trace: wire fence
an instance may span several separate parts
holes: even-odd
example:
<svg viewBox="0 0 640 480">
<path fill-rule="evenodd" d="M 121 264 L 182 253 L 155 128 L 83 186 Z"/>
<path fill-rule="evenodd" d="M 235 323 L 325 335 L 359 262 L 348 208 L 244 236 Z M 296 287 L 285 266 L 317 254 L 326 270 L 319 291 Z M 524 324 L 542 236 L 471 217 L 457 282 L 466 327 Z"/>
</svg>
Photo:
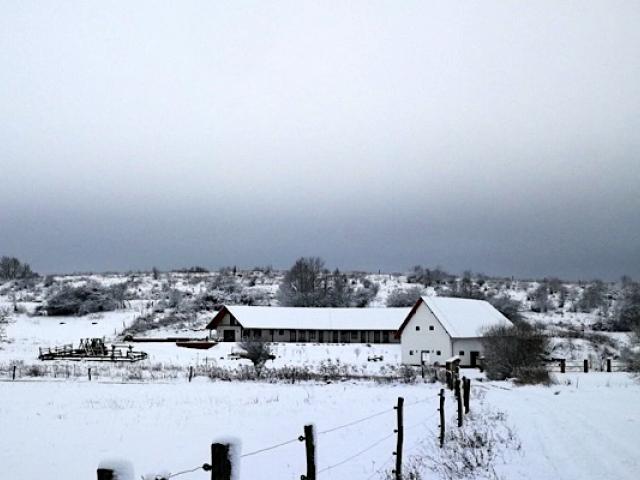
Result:
<svg viewBox="0 0 640 480">
<path fill-rule="evenodd" d="M 391 407 L 326 429 L 315 432 L 313 442 L 317 438 L 339 431 L 351 428 L 366 422 L 370 422 L 377 418 L 397 412 L 399 408 L 403 411 L 417 405 L 429 403 L 434 403 L 434 409 L 432 413 L 409 425 L 399 424 L 389 433 L 367 443 L 365 447 L 357 449 L 336 462 L 316 468 L 312 476 L 302 476 L 310 480 L 315 480 L 316 476 L 320 477 L 332 471 L 350 463 L 360 458 L 377 447 L 388 442 L 390 450 L 396 449 L 379 467 L 373 470 L 366 480 L 370 480 L 384 473 L 398 456 L 398 449 L 403 449 L 401 444 L 393 445 L 390 441 L 393 436 L 397 438 L 399 430 L 405 431 L 411 431 L 420 427 L 425 427 L 430 435 L 435 435 L 435 425 L 428 429 L 429 423 L 433 423 L 434 418 L 438 413 L 436 399 L 441 395 L 432 395 L 425 398 L 404 404 L 399 402 L 398 406 Z M 255 456 L 271 451 L 277 450 L 291 444 L 310 441 L 301 434 L 300 436 L 259 448 L 239 455 L 239 459 Z M 167 480 L 172 478 L 195 473 L 201 470 L 210 471 L 215 468 L 216 461 L 213 457 L 211 462 L 191 468 L 172 473 L 167 476 L 158 476 L 155 480 Z M 416 444 L 421 445 L 425 438 L 421 438 Z M 223 476 L 211 478 L 227 478 Z"/>
</svg>

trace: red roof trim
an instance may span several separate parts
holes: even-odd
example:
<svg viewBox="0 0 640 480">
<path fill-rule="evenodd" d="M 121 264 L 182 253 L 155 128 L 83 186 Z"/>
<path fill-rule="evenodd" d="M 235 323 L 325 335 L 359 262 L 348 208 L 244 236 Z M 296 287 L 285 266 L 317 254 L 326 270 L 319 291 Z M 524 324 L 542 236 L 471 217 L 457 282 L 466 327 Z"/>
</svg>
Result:
<svg viewBox="0 0 640 480">
<path fill-rule="evenodd" d="M 400 338 L 402 333 L 402 332 L 413 316 L 416 312 L 420 304 L 424 302 L 424 301 L 421 296 L 417 302 L 416 302 L 396 333 L 394 338 Z"/>
</svg>

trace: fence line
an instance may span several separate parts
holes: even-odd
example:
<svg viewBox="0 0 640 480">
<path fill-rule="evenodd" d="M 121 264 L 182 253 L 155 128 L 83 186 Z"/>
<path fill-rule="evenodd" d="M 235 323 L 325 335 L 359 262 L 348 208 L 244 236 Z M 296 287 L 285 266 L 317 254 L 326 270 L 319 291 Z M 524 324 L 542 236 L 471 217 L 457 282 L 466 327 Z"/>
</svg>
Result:
<svg viewBox="0 0 640 480">
<path fill-rule="evenodd" d="M 398 424 L 396 429 L 343 459 L 335 463 L 317 469 L 315 459 L 315 436 L 312 425 L 305 425 L 304 430 L 304 435 L 258 449 L 239 455 L 240 459 L 253 456 L 298 442 L 305 442 L 307 459 L 307 474 L 300 477 L 304 480 L 316 480 L 316 476 L 340 467 L 363 455 L 393 437 L 397 434 L 397 444 L 393 453 L 387 460 L 371 473 L 367 480 L 383 472 L 395 458 L 397 467 L 392 471 L 397 479 L 402 478 L 402 453 L 404 438 L 403 434 L 405 430 L 411 430 L 421 426 L 426 426 L 437 415 L 444 416 L 444 410 L 435 407 L 432 413 L 421 420 L 406 427 L 403 424 L 404 399 L 398 396 L 398 402 L 396 406 L 318 432 L 317 435 L 323 435 L 351 427 L 392 412 L 396 411 Z M 166 480 L 201 470 L 210 471 L 212 480 L 228 480 L 232 479 L 233 461 L 229 454 L 230 444 L 213 444 L 211 448 L 212 454 L 211 462 L 190 469 L 186 469 L 157 479 Z M 412 406 L 433 401 L 439 397 L 443 406 L 443 388 L 439 394 L 408 403 L 405 406 Z M 114 478 L 109 476 L 110 471 L 100 468 L 98 472 L 98 480 Z M 423 440 L 418 440 L 408 451 L 413 451 L 416 446 L 422 444 Z M 435 437 L 437 432 L 432 428 L 427 431 Z M 462 385 L 467 388 L 468 382 Z"/>
</svg>

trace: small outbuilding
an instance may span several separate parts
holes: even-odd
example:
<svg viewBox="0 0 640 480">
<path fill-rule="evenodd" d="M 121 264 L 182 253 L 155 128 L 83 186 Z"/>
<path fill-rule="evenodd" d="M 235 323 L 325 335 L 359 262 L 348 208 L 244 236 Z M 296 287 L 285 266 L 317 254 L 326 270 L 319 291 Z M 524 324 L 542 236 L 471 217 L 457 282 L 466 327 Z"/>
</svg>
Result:
<svg viewBox="0 0 640 480">
<path fill-rule="evenodd" d="M 450 357 L 459 356 L 462 366 L 476 367 L 483 352 L 482 336 L 486 329 L 499 325 L 511 325 L 509 320 L 487 301 L 447 297 L 425 296 L 419 299 L 407 315 L 400 327 L 397 334 L 401 342 L 401 356 L 403 364 L 418 366 L 424 364 L 444 363 Z"/>
<path fill-rule="evenodd" d="M 397 334 L 398 329 L 409 312 L 410 308 L 335 308 L 289 307 L 233 306 L 224 305 L 205 328 L 215 330 L 219 340 L 225 342 L 244 341 L 248 340 L 274 342 L 343 343 L 400 343 L 400 338 Z"/>
</svg>

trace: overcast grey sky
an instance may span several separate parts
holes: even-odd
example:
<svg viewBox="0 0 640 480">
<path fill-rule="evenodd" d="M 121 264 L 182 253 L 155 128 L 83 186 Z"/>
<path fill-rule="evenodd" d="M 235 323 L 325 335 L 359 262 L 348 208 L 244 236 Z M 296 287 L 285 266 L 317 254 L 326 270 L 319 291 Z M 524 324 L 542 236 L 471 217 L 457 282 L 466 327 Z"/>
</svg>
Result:
<svg viewBox="0 0 640 480">
<path fill-rule="evenodd" d="M 519 2 L 297 1 L 54 2 L 0 1 L 0 254 L 17 255 L 41 272 L 175 267 L 196 264 L 212 267 L 230 264 L 288 266 L 299 255 L 320 255 L 331 267 L 400 271 L 417 264 L 519 276 L 559 275 L 569 278 L 640 276 L 640 1 Z"/>
</svg>

